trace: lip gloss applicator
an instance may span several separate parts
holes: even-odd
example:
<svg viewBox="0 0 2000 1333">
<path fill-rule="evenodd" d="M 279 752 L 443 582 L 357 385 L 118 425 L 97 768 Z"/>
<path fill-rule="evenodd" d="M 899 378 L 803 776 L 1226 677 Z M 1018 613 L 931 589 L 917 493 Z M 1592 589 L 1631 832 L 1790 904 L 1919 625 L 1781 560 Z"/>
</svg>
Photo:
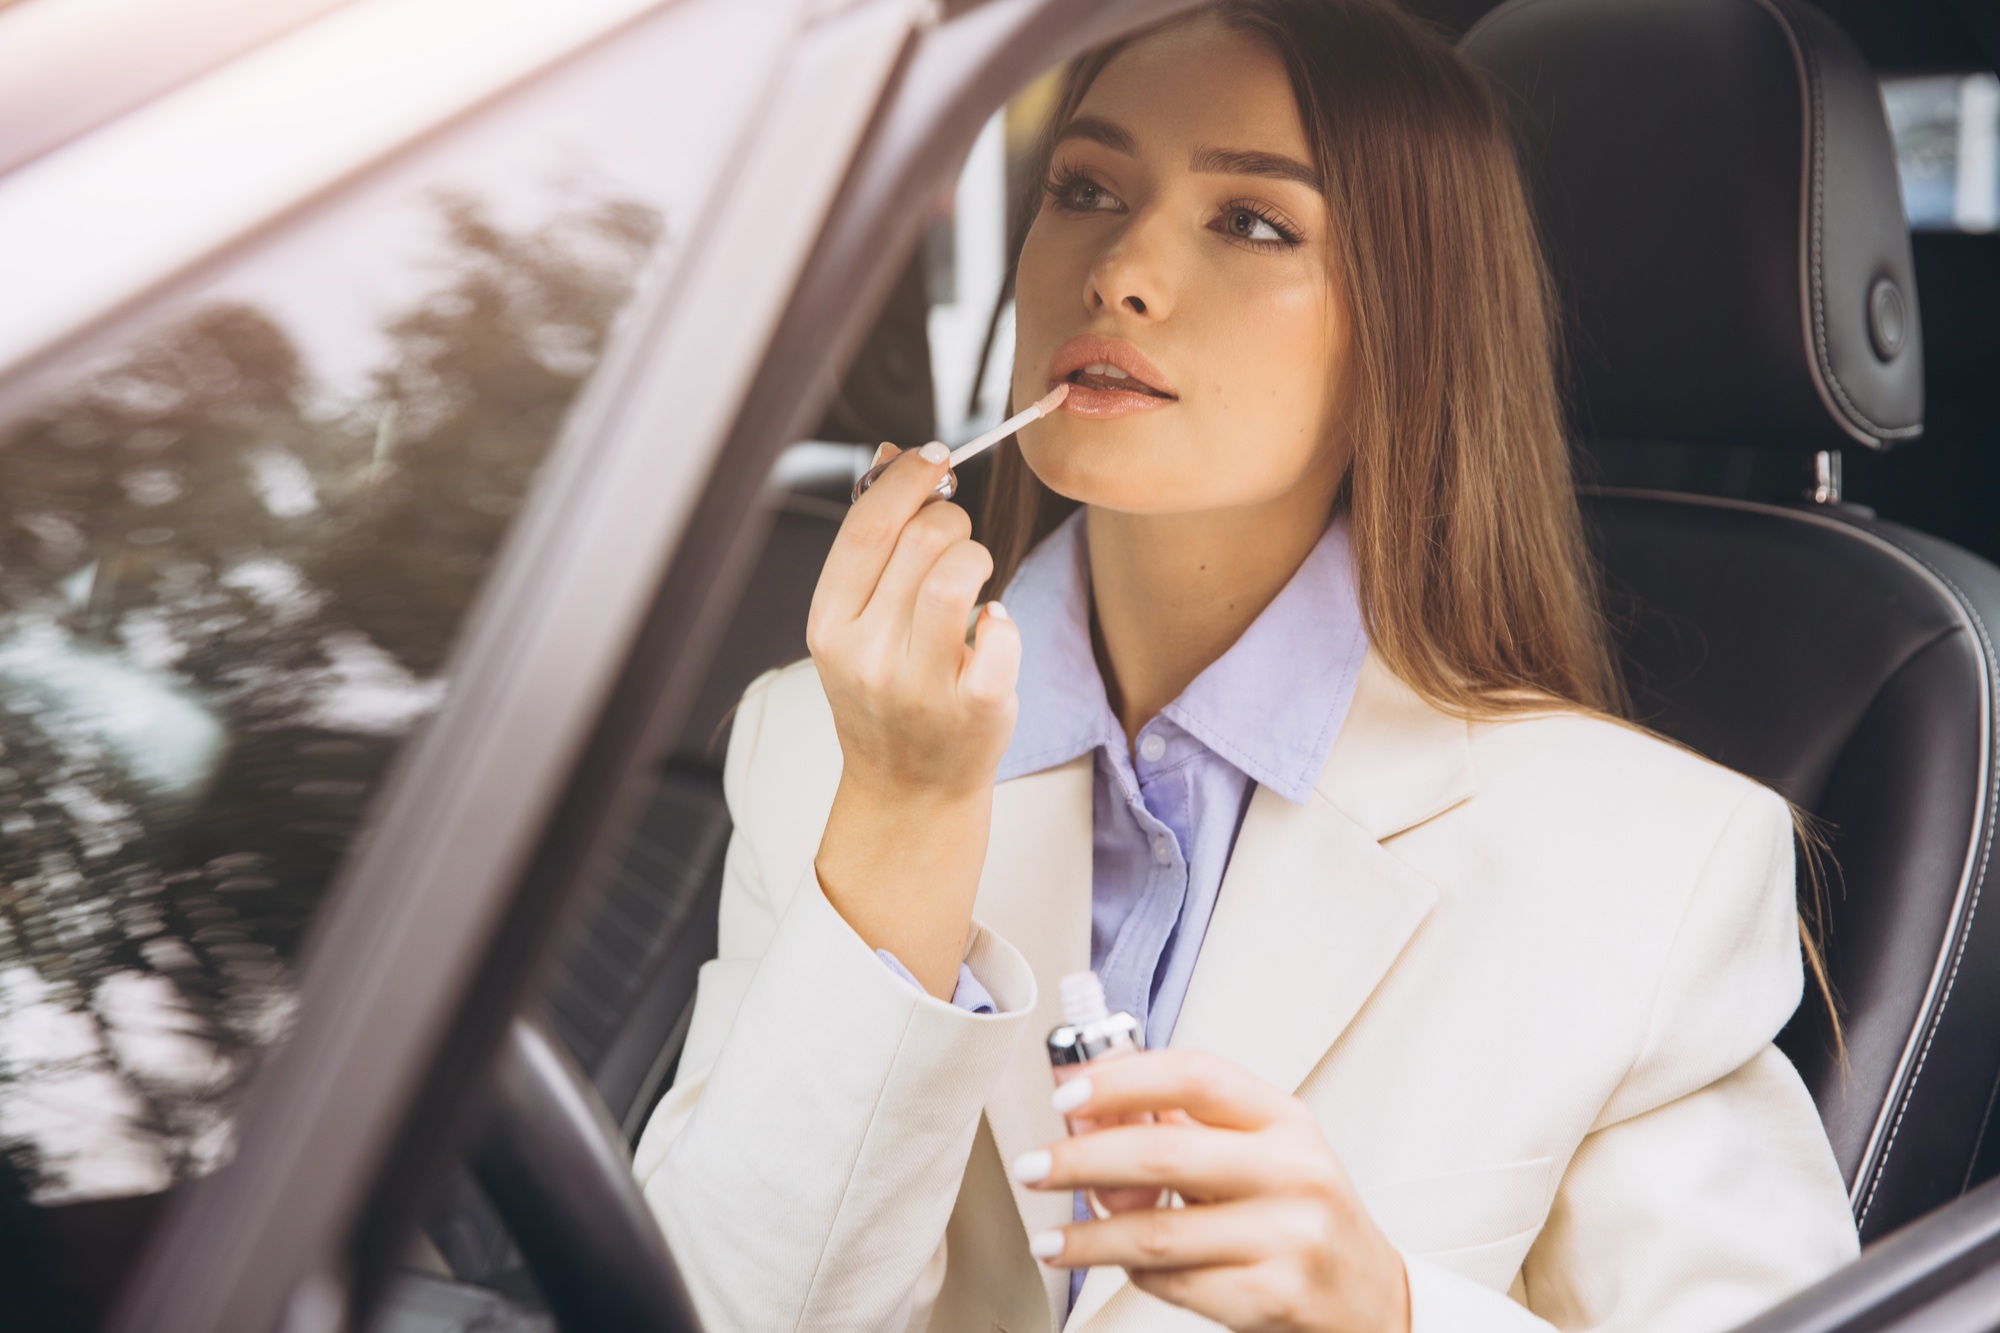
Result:
<svg viewBox="0 0 2000 1333">
<path fill-rule="evenodd" d="M 1055 411 L 1067 397 L 1071 386 L 1066 382 L 1057 385 L 1053 390 L 1030 406 L 951 452 L 947 472 L 934 489 L 939 498 L 950 500 L 956 491 L 955 468 L 966 461 L 1012 435 L 1025 426 Z M 857 501 L 896 459 L 890 459 L 873 467 L 855 483 L 850 501 Z"/>
</svg>

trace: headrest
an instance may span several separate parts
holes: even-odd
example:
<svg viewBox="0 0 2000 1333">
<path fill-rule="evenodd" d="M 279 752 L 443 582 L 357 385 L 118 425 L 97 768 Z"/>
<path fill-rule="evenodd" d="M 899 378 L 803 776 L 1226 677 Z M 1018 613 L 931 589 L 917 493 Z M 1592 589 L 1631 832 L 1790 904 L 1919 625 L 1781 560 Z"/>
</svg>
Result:
<svg viewBox="0 0 2000 1333">
<path fill-rule="evenodd" d="M 1854 44 L 1824 15 L 1794 0 L 1511 0 L 1478 23 L 1460 43 L 1514 119 L 1534 205 L 1564 306 L 1575 426 L 1586 439 L 1720 444 L 1794 450 L 1836 449 L 1857 442 L 1879 449 L 1922 433 L 1922 348 L 1911 253 L 1892 144 L 1876 79 Z"/>
</svg>

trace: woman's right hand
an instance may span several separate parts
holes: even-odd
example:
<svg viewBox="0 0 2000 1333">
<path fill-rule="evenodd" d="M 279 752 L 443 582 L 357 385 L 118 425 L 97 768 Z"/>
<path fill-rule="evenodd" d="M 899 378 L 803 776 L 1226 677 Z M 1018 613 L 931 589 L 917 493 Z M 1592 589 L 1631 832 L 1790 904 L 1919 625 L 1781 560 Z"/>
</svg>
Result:
<svg viewBox="0 0 2000 1333">
<path fill-rule="evenodd" d="M 970 537 L 970 519 L 951 502 L 924 503 L 945 473 L 948 453 L 936 444 L 897 461 L 851 508 L 827 558 L 808 617 L 807 641 L 832 710 L 844 761 L 840 783 L 815 865 L 827 898 L 870 947 L 890 950 L 932 993 L 948 999 L 955 985 L 987 840 L 995 775 L 1016 719 L 1019 633 L 996 603 L 983 608 L 969 645 L 966 628 L 980 589 L 992 571 L 991 556 Z M 885 445 L 878 458 L 897 456 Z"/>
</svg>

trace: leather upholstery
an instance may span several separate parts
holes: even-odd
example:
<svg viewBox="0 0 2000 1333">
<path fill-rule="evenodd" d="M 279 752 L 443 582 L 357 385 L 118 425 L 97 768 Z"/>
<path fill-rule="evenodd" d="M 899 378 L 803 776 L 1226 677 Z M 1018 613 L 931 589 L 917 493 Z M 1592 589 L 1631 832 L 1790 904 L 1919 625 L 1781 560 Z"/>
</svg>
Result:
<svg viewBox="0 0 2000 1333">
<path fill-rule="evenodd" d="M 1819 12 L 1789 0 L 1517 0 L 1490 13 L 1463 39 L 1462 50 L 1492 75 L 1520 128 L 1538 219 L 1568 313 L 1578 425 L 1589 437 L 1816 450 L 1907 441 L 1922 431 L 1922 352 L 1913 270 L 1892 148 L 1874 76 L 1852 43 Z"/>
<path fill-rule="evenodd" d="M 1831 853 L 1820 919 L 1828 966 L 1842 1004 L 1848 1066 L 1837 1062 L 1824 1006 L 1810 995 L 1781 1040 L 1818 1102 L 1867 1238 L 1880 1234 L 1950 1199 L 1983 1175 L 1976 1162 L 2000 1062 L 2000 906 L 1983 897 L 1994 827 L 1995 674 L 1991 627 L 2000 623 L 2000 571 L 1950 546 L 1860 515 L 1646 492 L 1603 492 L 1585 503 L 1610 580 L 1609 603 L 1638 720 L 1772 786 L 1815 817 Z"/>
<path fill-rule="evenodd" d="M 1775 787 L 1813 817 L 1833 853 L 1823 903 L 1802 879 L 1803 905 L 1819 919 L 1848 1049 L 1842 1068 L 1824 1008 L 1808 997 L 1781 1042 L 1812 1088 L 1868 1240 L 1947 1201 L 2000 1167 L 1988 1130 L 2000 1067 L 2000 924 L 1984 893 L 1995 824 L 1995 653 L 1989 626 L 2000 625 L 2000 571 L 1963 551 L 1847 506 L 1774 506 L 1661 492 L 1605 491 L 1585 500 L 1639 720 Z M 1921 431 L 1922 346 L 1894 161 L 1873 74 L 1829 20 L 1793 0 L 1513 0 L 1468 33 L 1462 48 L 1489 73 L 1519 127 L 1534 197 L 1564 300 L 1582 447 L 1726 445 L 1801 457 L 1857 440 L 1879 447 Z M 1901 339 L 1882 320 L 1897 313 L 1884 281 L 1901 296 Z"/>
</svg>

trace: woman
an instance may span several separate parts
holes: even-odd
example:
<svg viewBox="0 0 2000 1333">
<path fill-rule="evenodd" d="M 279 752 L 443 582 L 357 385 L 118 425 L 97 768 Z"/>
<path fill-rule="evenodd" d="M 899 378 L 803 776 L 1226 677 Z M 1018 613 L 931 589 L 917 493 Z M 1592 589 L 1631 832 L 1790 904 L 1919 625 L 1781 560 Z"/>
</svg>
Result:
<svg viewBox="0 0 2000 1333">
<path fill-rule="evenodd" d="M 924 501 L 945 470 L 935 446 L 897 462 L 853 509 L 826 563 L 807 632 L 814 660 L 759 680 L 737 715 L 726 779 L 736 824 L 723 891 L 720 958 L 706 968 L 678 1079 L 640 1144 L 637 1169 L 712 1329 L 1149 1329 L 1693 1330 L 1726 1328 L 1851 1257 L 1856 1239 L 1839 1175 L 1804 1087 L 1770 1041 L 1800 1000 L 1802 972 L 1787 808 L 1756 784 L 1613 720 L 1617 692 L 1578 531 L 1553 382 L 1550 307 L 1514 162 L 1484 87 L 1446 46 L 1380 0 L 1243 0 L 1157 29 L 1079 63 L 1056 112 L 1043 198 L 1018 260 L 1016 402 L 1068 381 L 1069 400 L 997 461 L 985 549 L 957 506 Z M 1041 1037 L 1059 1021 L 1056 980 L 1090 966 L 1159 1050 L 1092 1069 L 1054 1101 Z M 1089 1220 L 1077 1190 L 1164 1186 L 1187 1205 Z M 1062 1115 L 1152 1118 L 1066 1137 Z M 988 575 L 1006 591 L 964 632 Z"/>
</svg>

